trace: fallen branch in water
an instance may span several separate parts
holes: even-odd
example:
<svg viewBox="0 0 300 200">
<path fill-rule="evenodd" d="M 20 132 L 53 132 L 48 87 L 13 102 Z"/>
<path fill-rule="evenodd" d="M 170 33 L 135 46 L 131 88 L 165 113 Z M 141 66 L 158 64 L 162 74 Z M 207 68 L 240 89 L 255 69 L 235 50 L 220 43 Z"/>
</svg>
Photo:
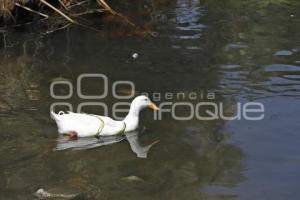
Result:
<svg viewBox="0 0 300 200">
<path fill-rule="evenodd" d="M 126 21 L 126 22 L 132 26 L 136 27 L 136 25 L 132 22 L 125 16 L 123 14 L 119 13 L 114 10 L 103 0 L 97 0 L 98 4 L 111 13 L 111 14 L 119 17 Z"/>
<path fill-rule="evenodd" d="M 45 18 L 48 18 L 49 16 L 40 12 L 34 10 L 26 6 L 22 5 L 18 3 L 15 3 L 15 5 L 24 9 L 28 11 L 39 15 Z"/>
<path fill-rule="evenodd" d="M 76 21 L 72 19 L 61 11 L 50 4 L 44 0 L 40 0 L 40 2 L 44 4 L 50 8 L 52 9 L 63 17 L 67 20 L 73 24 L 75 24 L 88 29 L 98 32 L 99 32 L 101 31 L 97 29 L 90 26 L 79 23 Z"/>
<path fill-rule="evenodd" d="M 61 0 L 58 0 L 60 4 L 61 4 L 64 9 L 68 11 L 69 10 L 67 6 L 68 5 L 64 5 L 66 4 Z"/>
<path fill-rule="evenodd" d="M 50 4 L 46 1 L 44 0 L 40 0 L 40 2 L 52 9 L 66 19 L 72 23 L 77 24 L 77 22 L 72 19 L 65 14 L 61 11 Z"/>
<path fill-rule="evenodd" d="M 90 2 L 90 0 L 85 0 L 78 2 L 79 3 L 71 4 L 67 7 L 70 9 L 77 6 L 82 5 L 86 3 Z"/>
<path fill-rule="evenodd" d="M 117 15 L 117 12 L 112 9 L 104 0 L 97 0 L 98 4 L 107 10 L 112 14 L 115 15 Z"/>
<path fill-rule="evenodd" d="M 64 29 L 70 26 L 72 24 L 70 23 L 69 23 L 65 25 L 56 29 L 47 31 L 46 34 L 49 34 L 54 32 L 60 30 Z"/>
<path fill-rule="evenodd" d="M 92 10 L 88 10 L 83 12 L 72 14 L 72 16 L 76 17 L 89 14 L 98 13 L 102 13 L 106 10 L 100 9 L 94 9 Z"/>
<path fill-rule="evenodd" d="M 51 18 L 55 26 L 56 19 L 51 17 L 49 10 L 60 15 L 64 19 L 68 21 L 67 26 L 74 24 L 94 31 L 103 32 L 98 29 L 88 25 L 80 23 L 80 17 L 87 14 L 98 13 L 106 11 L 112 15 L 116 16 L 131 26 L 137 28 L 137 26 L 123 14 L 116 11 L 104 0 L 58 0 L 54 1 L 46 0 L 33 0 L 35 1 L 27 0 L 0 0 L 0 24 L 4 22 L 3 27 L 16 27 L 21 25 L 31 23 L 25 20 L 24 19 L 25 23 L 19 23 L 23 21 L 22 15 L 26 17 L 27 13 L 20 15 L 14 14 L 19 11 L 14 8 L 19 7 L 25 10 L 29 13 L 35 14 L 40 16 L 44 19 L 38 19 L 41 20 L 50 20 L 50 26 L 51 24 Z M 102 9 L 89 8 L 88 6 L 91 1 L 95 1 Z M 4 18 L 13 20 L 15 22 L 7 24 L 8 21 L 2 21 Z M 60 28 L 65 26 L 65 22 L 62 22 Z M 52 32 L 52 30 L 49 30 L 46 32 Z M 45 7 L 50 9 L 44 9 Z M 13 18 L 17 16 L 17 19 Z M 15 10 L 16 12 L 11 12 Z M 46 12 L 47 14 L 43 13 Z M 58 29 L 53 29 L 54 30 Z"/>
</svg>

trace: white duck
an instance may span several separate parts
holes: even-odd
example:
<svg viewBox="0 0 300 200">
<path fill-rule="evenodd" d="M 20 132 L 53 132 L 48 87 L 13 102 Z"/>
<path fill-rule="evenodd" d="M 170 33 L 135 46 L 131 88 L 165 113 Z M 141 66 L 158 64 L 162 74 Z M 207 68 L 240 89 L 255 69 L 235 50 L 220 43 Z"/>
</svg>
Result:
<svg viewBox="0 0 300 200">
<path fill-rule="evenodd" d="M 138 128 L 139 118 L 139 114 L 142 109 L 148 107 L 154 110 L 160 110 L 148 97 L 144 96 L 138 96 L 132 101 L 129 112 L 123 121 L 116 121 L 108 117 L 89 114 L 68 112 L 67 114 L 61 111 L 57 114 L 51 111 L 51 117 L 55 120 L 58 127 L 58 132 L 61 134 L 65 134 L 70 136 L 70 138 L 82 137 L 99 136 L 107 136 L 116 135 L 136 130 Z"/>
</svg>

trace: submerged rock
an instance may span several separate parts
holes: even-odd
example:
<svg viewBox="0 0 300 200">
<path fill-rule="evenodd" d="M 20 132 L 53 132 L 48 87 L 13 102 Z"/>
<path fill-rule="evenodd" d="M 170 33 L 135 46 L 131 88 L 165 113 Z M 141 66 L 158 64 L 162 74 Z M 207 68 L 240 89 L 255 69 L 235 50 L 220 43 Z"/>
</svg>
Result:
<svg viewBox="0 0 300 200">
<path fill-rule="evenodd" d="M 132 182 L 130 183 L 135 182 L 145 182 L 143 179 L 137 176 L 133 175 L 125 177 L 124 177 L 121 179 L 128 182 Z"/>
</svg>

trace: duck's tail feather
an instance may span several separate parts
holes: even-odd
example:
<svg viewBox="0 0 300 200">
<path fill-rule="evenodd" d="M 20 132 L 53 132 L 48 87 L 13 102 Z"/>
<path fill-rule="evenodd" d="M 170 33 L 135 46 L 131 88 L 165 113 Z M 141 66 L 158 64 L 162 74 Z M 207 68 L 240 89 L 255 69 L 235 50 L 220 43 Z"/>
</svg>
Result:
<svg viewBox="0 0 300 200">
<path fill-rule="evenodd" d="M 61 115 L 66 114 L 62 111 L 59 111 L 57 115 L 54 111 L 51 111 L 50 114 L 52 119 L 56 121 L 59 120 Z"/>
</svg>

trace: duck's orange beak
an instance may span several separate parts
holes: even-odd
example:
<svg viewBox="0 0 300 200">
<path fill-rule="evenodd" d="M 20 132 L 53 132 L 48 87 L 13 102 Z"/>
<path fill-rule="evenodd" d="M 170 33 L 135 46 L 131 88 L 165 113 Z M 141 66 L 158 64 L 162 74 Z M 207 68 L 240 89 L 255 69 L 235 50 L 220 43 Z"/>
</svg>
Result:
<svg viewBox="0 0 300 200">
<path fill-rule="evenodd" d="M 159 108 L 152 102 L 151 102 L 148 107 L 154 110 L 159 110 Z"/>
</svg>

